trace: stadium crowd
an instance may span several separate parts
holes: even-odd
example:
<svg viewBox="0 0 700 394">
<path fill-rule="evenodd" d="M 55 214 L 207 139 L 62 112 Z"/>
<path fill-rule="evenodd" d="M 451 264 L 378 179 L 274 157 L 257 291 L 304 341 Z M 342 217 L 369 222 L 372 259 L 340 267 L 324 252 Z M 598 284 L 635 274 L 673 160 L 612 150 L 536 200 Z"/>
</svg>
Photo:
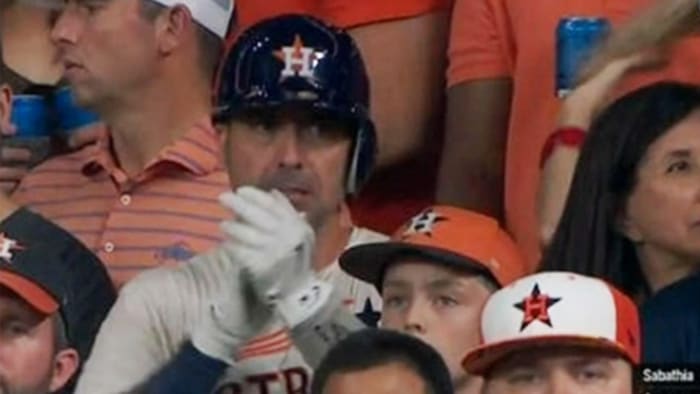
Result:
<svg viewBox="0 0 700 394">
<path fill-rule="evenodd" d="M 624 394 L 655 392 L 654 382 L 688 383 L 687 392 L 700 392 L 700 4 L 695 0 L 237 0 L 0 0 L 0 393 L 9 394 L 346 394 L 510 394 L 569 393 Z"/>
</svg>

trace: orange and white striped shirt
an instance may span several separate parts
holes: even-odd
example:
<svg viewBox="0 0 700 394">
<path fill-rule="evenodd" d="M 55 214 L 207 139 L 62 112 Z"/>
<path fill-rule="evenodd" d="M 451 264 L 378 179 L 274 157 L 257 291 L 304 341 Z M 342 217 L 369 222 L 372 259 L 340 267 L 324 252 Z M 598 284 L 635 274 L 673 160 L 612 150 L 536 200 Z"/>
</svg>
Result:
<svg viewBox="0 0 700 394">
<path fill-rule="evenodd" d="M 79 381 L 76 394 L 114 394 L 128 392 L 146 381 L 175 357 L 181 347 L 190 337 L 202 314 L 223 290 L 233 280 L 216 260 L 197 255 L 193 260 L 178 267 L 166 268 L 146 272 L 126 285 L 109 315 L 102 325 L 94 346 Z M 218 384 L 215 394 L 305 394 L 309 392 L 313 372 L 304 360 L 298 348 L 294 346 L 282 318 L 277 318 L 261 333 L 237 352 L 238 360 L 235 366 L 228 369 Z M 367 323 L 378 323 L 381 299 L 374 286 L 345 274 L 336 261 L 318 273 L 319 277 L 333 285 L 335 293 L 343 299 L 347 308 Z M 354 228 L 347 247 L 366 243 L 387 241 L 387 236 L 364 229 Z"/>
<path fill-rule="evenodd" d="M 117 164 L 107 139 L 75 153 L 54 158 L 37 167 L 24 178 L 13 197 L 18 201 L 64 228 L 78 238 L 105 263 L 115 284 L 118 288 L 142 270 L 184 261 L 217 245 L 223 239 L 218 226 L 222 219 L 232 216 L 218 202 L 218 195 L 229 188 L 229 180 L 223 166 L 220 140 L 209 120 L 204 118 L 179 139 L 167 146 L 135 177 L 129 178 Z"/>
</svg>

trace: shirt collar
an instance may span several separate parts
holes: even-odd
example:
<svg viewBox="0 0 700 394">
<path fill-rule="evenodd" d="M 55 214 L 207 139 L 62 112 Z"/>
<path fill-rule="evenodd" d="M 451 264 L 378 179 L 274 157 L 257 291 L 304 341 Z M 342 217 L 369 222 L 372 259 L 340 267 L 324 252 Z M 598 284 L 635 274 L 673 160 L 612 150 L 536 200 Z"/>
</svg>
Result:
<svg viewBox="0 0 700 394">
<path fill-rule="evenodd" d="M 221 141 L 209 117 L 198 122 L 186 133 L 181 137 L 163 148 L 153 160 L 146 165 L 144 173 L 154 171 L 162 167 L 176 166 L 196 176 L 202 176 L 222 168 Z M 112 173 L 119 169 L 111 144 L 111 138 L 107 137 L 100 140 L 94 145 L 86 149 L 86 156 L 81 168 L 84 175 L 92 175 L 101 171 Z"/>
</svg>

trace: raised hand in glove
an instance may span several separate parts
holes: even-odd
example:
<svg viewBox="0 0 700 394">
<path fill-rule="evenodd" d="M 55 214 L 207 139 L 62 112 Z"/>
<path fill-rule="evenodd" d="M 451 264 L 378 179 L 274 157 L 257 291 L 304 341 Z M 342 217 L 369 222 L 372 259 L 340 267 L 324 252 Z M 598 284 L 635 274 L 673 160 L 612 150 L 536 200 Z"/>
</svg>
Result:
<svg viewBox="0 0 700 394">
<path fill-rule="evenodd" d="M 223 222 L 222 229 L 237 246 L 231 250 L 233 258 L 241 263 L 256 293 L 264 303 L 275 308 L 289 327 L 295 327 L 315 314 L 330 300 L 332 286 L 318 279 L 312 267 L 312 261 L 314 246 L 314 233 L 302 214 L 296 211 L 286 197 L 278 191 L 266 192 L 253 187 L 246 186 L 221 196 L 220 201 L 235 212 L 235 220 Z"/>
</svg>

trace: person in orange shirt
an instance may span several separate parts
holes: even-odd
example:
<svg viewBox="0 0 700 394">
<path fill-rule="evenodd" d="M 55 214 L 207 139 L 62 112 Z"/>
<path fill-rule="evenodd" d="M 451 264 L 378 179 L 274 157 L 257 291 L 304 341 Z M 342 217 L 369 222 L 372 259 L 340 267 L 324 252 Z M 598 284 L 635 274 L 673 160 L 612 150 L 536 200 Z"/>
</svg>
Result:
<svg viewBox="0 0 700 394">
<path fill-rule="evenodd" d="M 536 189 L 539 181 L 539 157 L 546 138 L 555 128 L 560 104 L 555 95 L 555 30 L 560 19 L 567 16 L 605 17 L 615 26 L 647 7 L 651 0 L 586 0 L 559 2 L 540 0 L 517 1 L 495 0 L 456 0 L 449 49 L 446 134 L 437 196 L 440 203 L 460 205 L 502 218 L 526 254 L 531 268 L 535 267 L 539 259 L 539 234 L 535 206 Z M 624 91 L 664 77 L 684 81 L 700 81 L 700 41 L 694 38 L 683 43 L 672 51 L 670 65 L 660 72 L 626 82 Z"/>
<path fill-rule="evenodd" d="M 216 0 L 116 0 L 89 2 L 71 0 L 65 3 L 54 24 L 51 37 L 59 52 L 59 58 L 78 103 L 95 111 L 106 124 L 110 137 L 75 153 L 54 158 L 37 167 L 22 180 L 13 198 L 68 230 L 98 255 L 107 266 L 117 287 L 145 268 L 185 261 L 197 253 L 207 251 L 220 242 L 218 222 L 231 215 L 218 204 L 217 196 L 230 187 L 221 158 L 221 142 L 212 122 L 211 85 L 233 10 L 233 2 Z"/>
<path fill-rule="evenodd" d="M 372 116 L 377 126 L 379 148 L 378 169 L 359 197 L 350 203 L 355 222 L 381 232 L 389 233 L 434 200 L 433 191 L 441 140 L 434 130 L 439 130 L 443 108 L 442 92 L 449 13 L 452 0 L 404 0 L 398 1 L 356 0 L 289 0 L 270 2 L 243 0 L 236 3 L 237 31 L 241 31 L 259 20 L 286 13 L 307 13 L 347 30 L 359 46 L 370 76 Z"/>
</svg>

